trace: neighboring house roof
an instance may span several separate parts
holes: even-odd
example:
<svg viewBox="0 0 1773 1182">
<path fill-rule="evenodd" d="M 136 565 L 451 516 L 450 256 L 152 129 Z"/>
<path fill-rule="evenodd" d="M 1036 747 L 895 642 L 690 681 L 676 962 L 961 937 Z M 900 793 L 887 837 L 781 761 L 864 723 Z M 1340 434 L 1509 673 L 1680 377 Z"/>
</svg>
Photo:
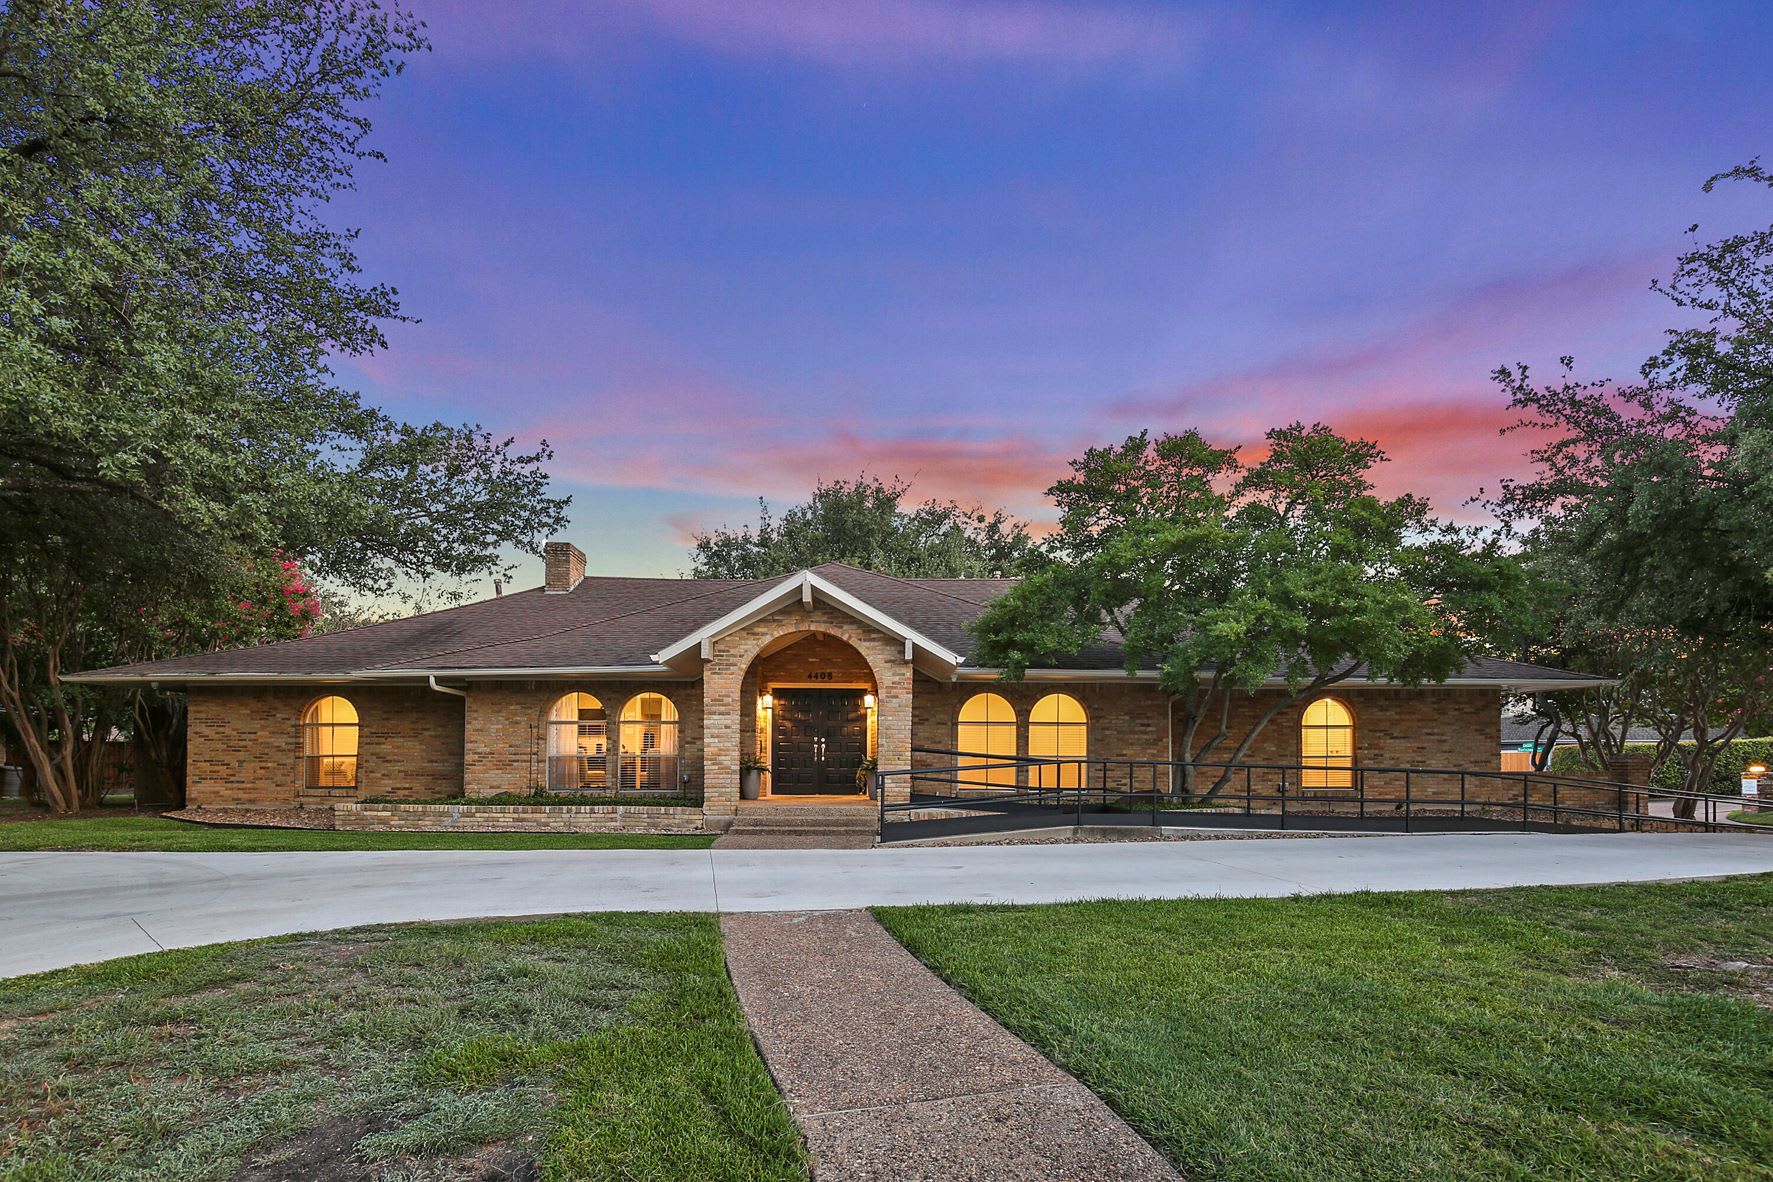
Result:
<svg viewBox="0 0 1773 1182">
<path fill-rule="evenodd" d="M 1516 749 L 1537 740 L 1541 727 L 1545 725 L 1545 720 L 1538 715 L 1518 713 L 1504 710 L 1501 722 L 1501 744 L 1504 749 Z M 1627 729 L 1626 743 L 1655 743 L 1659 741 L 1659 735 L 1652 727 L 1638 726 Z M 1558 746 L 1576 744 L 1576 737 L 1567 730 L 1561 730 L 1555 742 Z"/>
<path fill-rule="evenodd" d="M 907 656 L 934 677 L 993 678 L 998 671 L 966 664 L 973 641 L 967 626 L 1016 582 L 1009 579 L 903 579 L 834 562 L 780 578 L 756 580 L 709 580 L 585 577 L 570 591 L 551 593 L 539 588 L 427 614 L 274 644 L 166 659 L 76 675 L 67 680 L 95 683 L 314 680 L 424 681 L 428 676 L 461 679 L 581 674 L 691 678 L 699 675 L 703 644 L 798 599 L 828 603 L 907 643 Z M 1508 685 L 1521 689 L 1579 685 L 1593 679 L 1548 668 L 1485 658 L 1474 662 L 1450 684 Z M 1105 633 L 1099 642 L 1054 669 L 1030 671 L 1030 678 L 1127 678 L 1119 635 Z"/>
</svg>

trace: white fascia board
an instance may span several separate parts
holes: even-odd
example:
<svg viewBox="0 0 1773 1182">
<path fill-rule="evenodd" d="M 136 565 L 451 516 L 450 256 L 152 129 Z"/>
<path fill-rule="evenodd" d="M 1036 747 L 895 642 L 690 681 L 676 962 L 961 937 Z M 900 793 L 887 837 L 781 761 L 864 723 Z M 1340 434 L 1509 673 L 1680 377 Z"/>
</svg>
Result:
<svg viewBox="0 0 1773 1182">
<path fill-rule="evenodd" d="M 683 679 L 683 674 L 677 670 L 658 664 L 629 665 L 481 668 L 470 667 L 462 668 L 413 668 L 375 671 L 360 675 L 362 680 L 390 680 L 433 676 L 472 679 L 543 679 L 568 676 L 578 677 Z"/>
<path fill-rule="evenodd" d="M 947 666 L 960 666 L 963 658 L 831 583 L 810 570 L 803 570 L 655 654 L 651 659 L 664 666 L 754 621 L 773 613 L 796 599 L 809 604 L 816 595 L 849 614 L 924 651 Z"/>
<path fill-rule="evenodd" d="M 655 664 L 642 665 L 491 668 L 415 668 L 391 670 L 362 671 L 346 674 L 305 674 L 238 673 L 216 674 L 175 673 L 132 675 L 72 674 L 61 679 L 68 683 L 100 685 L 235 685 L 405 683 L 424 684 L 430 676 L 474 680 L 526 679 L 541 680 L 558 677 L 581 677 L 686 680 L 686 676 L 679 670 Z"/>
<path fill-rule="evenodd" d="M 1549 679 L 1455 677 L 1439 682 L 1423 682 L 1417 688 L 1493 688 L 1532 692 L 1596 688 L 1619 684 L 1617 679 L 1596 677 Z M 1118 682 L 1155 682 L 1160 678 L 1157 670 L 1140 670 L 1131 674 L 1123 669 L 1081 669 L 1029 668 L 1022 677 L 1026 681 Z M 973 667 L 956 670 L 950 679 L 956 681 L 1001 680 L 1003 670 L 994 668 Z M 1349 678 L 1331 684 L 1337 689 L 1388 688 L 1403 684 L 1385 679 Z M 1287 684 L 1283 678 L 1273 678 L 1264 684 L 1282 687 Z M 1202 682 L 1209 680 L 1208 675 L 1202 675 Z"/>
<path fill-rule="evenodd" d="M 246 685 L 297 683 L 324 684 L 359 682 L 367 679 L 363 674 L 297 674 L 241 673 L 208 674 L 171 672 L 147 674 L 112 674 L 92 673 L 64 675 L 61 680 L 66 683 L 99 685 L 200 684 L 223 684 Z M 421 680 L 423 675 L 414 675 Z"/>
<path fill-rule="evenodd" d="M 1090 669 L 1029 668 L 1023 673 L 1022 681 L 1080 681 L 1103 682 L 1113 681 L 1156 682 L 1159 674 L 1153 670 L 1143 670 L 1129 674 L 1124 668 Z M 951 679 L 957 681 L 1002 680 L 1003 670 L 996 668 L 971 667 L 956 670 Z"/>
</svg>

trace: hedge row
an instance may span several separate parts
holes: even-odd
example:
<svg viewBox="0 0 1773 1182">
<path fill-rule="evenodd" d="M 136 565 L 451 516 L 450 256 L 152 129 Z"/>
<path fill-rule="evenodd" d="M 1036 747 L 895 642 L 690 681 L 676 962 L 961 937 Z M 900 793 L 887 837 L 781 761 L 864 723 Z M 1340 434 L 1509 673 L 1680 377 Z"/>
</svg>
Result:
<svg viewBox="0 0 1773 1182">
<path fill-rule="evenodd" d="M 1743 769 L 1756 762 L 1773 768 L 1773 737 L 1740 739 L 1727 744 L 1715 764 L 1708 792 L 1738 796 Z M 1594 765 L 1583 758 L 1581 751 L 1573 744 L 1555 749 L 1548 771 L 1553 773 L 1579 776 L 1597 774 Z M 1678 758 L 1670 757 L 1652 774 L 1652 787 L 1677 791 L 1684 784 L 1685 770 Z M 1655 744 L 1627 744 L 1626 751 L 1654 755 Z M 1692 747 L 1691 742 L 1681 746 Z"/>
</svg>

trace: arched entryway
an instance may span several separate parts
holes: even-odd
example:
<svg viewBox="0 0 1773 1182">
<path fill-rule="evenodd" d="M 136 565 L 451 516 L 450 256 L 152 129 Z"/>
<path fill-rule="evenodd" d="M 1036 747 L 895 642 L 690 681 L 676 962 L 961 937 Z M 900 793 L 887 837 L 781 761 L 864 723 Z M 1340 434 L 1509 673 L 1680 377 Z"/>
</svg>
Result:
<svg viewBox="0 0 1773 1182">
<path fill-rule="evenodd" d="M 752 703 L 740 735 L 743 751 L 768 766 L 767 789 L 771 796 L 822 797 L 857 795 L 867 789 L 867 775 L 879 750 L 879 687 L 869 660 L 853 645 L 831 632 L 810 629 L 778 635 L 762 646 L 748 668 L 741 686 L 741 703 Z"/>
</svg>

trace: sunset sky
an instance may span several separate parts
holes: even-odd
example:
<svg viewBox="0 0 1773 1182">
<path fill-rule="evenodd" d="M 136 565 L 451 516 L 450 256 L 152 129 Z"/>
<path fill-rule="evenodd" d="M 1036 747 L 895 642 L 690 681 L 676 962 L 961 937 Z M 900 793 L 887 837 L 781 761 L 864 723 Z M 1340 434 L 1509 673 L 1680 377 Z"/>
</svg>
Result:
<svg viewBox="0 0 1773 1182">
<path fill-rule="evenodd" d="M 386 353 L 339 364 L 343 379 L 403 416 L 468 421 L 556 447 L 555 478 L 574 497 L 572 534 L 598 574 L 677 574 L 690 529 L 750 520 L 760 494 L 781 507 L 806 494 L 816 476 L 903 475 L 923 495 L 1000 505 L 1038 520 L 1068 457 L 1134 430 L 1200 427 L 1224 442 L 1254 439 L 1271 424 L 1314 418 L 1388 448 L 1387 489 L 1424 492 L 1447 514 L 1521 461 L 1488 372 L 1517 359 L 1548 373 L 1565 352 L 1590 376 L 1632 373 L 1672 316 L 1647 284 L 1665 271 L 1695 221 L 1706 235 L 1773 217 L 1760 194 L 1699 191 L 1706 176 L 1773 149 L 1773 3 L 1605 3 L 1340 6 L 989 0 L 579 0 L 413 0 L 436 47 L 391 84 L 374 117 L 387 164 L 369 163 L 332 217 L 361 229 L 368 276 L 395 285 L 418 324 L 394 326 Z"/>
</svg>

